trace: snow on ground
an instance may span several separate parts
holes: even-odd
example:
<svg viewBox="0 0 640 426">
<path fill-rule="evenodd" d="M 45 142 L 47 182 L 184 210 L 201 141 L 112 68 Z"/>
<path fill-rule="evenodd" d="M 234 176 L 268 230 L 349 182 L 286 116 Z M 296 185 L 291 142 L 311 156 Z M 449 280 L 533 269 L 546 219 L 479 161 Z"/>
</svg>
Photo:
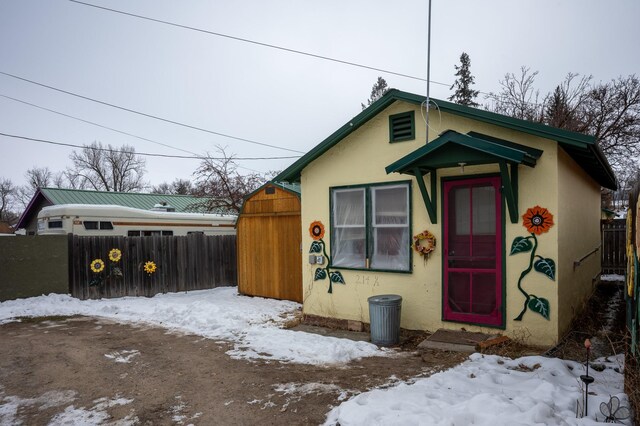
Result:
<svg viewBox="0 0 640 426">
<path fill-rule="evenodd" d="M 600 276 L 600 280 L 604 282 L 612 282 L 625 281 L 625 277 L 624 275 L 614 274 L 605 274 L 607 275 L 602 275 Z"/>
<path fill-rule="evenodd" d="M 427 378 L 419 379 L 411 384 L 401 384 L 392 388 L 378 389 L 358 395 L 335 408 L 328 414 L 326 425 L 465 425 L 469 424 L 494 426 L 503 425 L 594 425 L 604 421 L 604 417 L 600 412 L 600 403 L 609 401 L 610 396 L 618 396 L 623 406 L 629 406 L 626 396 L 623 392 L 622 356 L 596 362 L 606 368 L 601 373 L 590 368 L 589 373 L 596 380 L 589 388 L 590 395 L 588 402 L 589 416 L 576 419 L 576 401 L 582 401 L 582 383 L 578 376 L 585 374 L 585 366 L 575 362 L 537 356 L 525 357 L 514 360 L 493 355 L 475 354 L 470 356 L 469 360 L 458 366 Z"/>
<path fill-rule="evenodd" d="M 589 416 L 576 420 L 576 403 L 582 400 L 580 375 L 584 373 L 584 365 L 555 358 L 526 357 L 515 360 L 489 355 L 473 354 L 466 362 L 450 370 L 399 384 L 393 380 L 385 387 L 360 394 L 342 403 L 328 414 L 327 425 L 355 425 L 410 424 L 433 425 L 576 425 L 595 424 L 595 419 L 604 421 L 599 404 L 608 401 L 610 395 L 618 396 L 626 407 L 629 403 L 623 392 L 622 357 L 599 361 L 605 368 L 602 372 L 589 370 L 595 381 L 590 387 Z M 389 355 L 393 351 L 379 349 L 373 344 L 310 334 L 280 328 L 299 308 L 298 303 L 240 296 L 235 287 L 158 295 L 152 298 L 134 297 L 82 301 L 63 294 L 0 302 L 0 324 L 17 320 L 21 317 L 86 315 L 137 324 L 148 324 L 200 335 L 207 338 L 231 341 L 235 347 L 227 353 L 236 358 L 273 360 L 310 364 L 344 363 L 360 357 Z M 55 418 L 53 424 L 96 424 L 107 419 L 106 409 L 115 405 L 130 404 L 130 399 L 104 399 L 96 400 L 91 408 L 69 406 Z M 354 395 L 355 391 L 317 383 L 286 383 L 276 385 L 274 390 L 293 401 L 312 393 L 337 393 L 341 400 Z M 21 405 L 44 404 L 39 398 L 26 400 L 4 395 L 0 386 L 0 425 L 12 424 Z M 46 395 L 46 400 L 65 406 L 76 398 L 73 394 Z M 116 361 L 137 355 L 133 350 L 105 355 Z M 174 413 L 176 423 L 190 421 L 181 417 L 183 408 L 178 400 Z M 253 400 L 246 403 L 260 405 L 263 409 L 274 405 L 272 401 Z M 125 424 L 135 422 L 133 414 L 123 420 Z"/>
<path fill-rule="evenodd" d="M 227 353 L 234 358 L 273 360 L 307 364 L 321 364 L 344 363 L 364 357 L 389 355 L 392 351 L 379 349 L 373 344 L 294 331 L 280 328 L 284 322 L 293 318 L 295 311 L 300 307 L 298 303 L 238 295 L 236 287 L 223 287 L 210 290 L 202 290 L 185 293 L 160 294 L 151 298 L 139 297 L 127 297 L 114 299 L 80 300 L 67 295 L 53 294 L 44 296 L 0 302 L 0 324 L 13 321 L 20 317 L 84 315 L 104 318 L 127 323 L 144 323 L 190 333 L 213 339 L 228 340 L 236 345 Z"/>
</svg>

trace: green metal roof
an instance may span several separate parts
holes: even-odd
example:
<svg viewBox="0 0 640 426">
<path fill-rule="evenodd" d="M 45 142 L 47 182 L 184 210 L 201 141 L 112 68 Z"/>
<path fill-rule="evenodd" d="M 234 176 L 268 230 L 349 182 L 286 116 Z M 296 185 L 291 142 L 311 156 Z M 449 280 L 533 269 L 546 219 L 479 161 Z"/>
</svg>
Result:
<svg viewBox="0 0 640 426">
<path fill-rule="evenodd" d="M 441 168 L 457 166 L 461 163 L 469 165 L 492 163 L 502 160 L 515 164 L 523 164 L 534 168 L 537 159 L 541 156 L 542 151 L 496 138 L 489 138 L 478 133 L 464 135 L 452 130 L 447 130 L 434 140 L 410 153 L 386 167 L 386 172 L 391 173 L 395 172 L 412 174 L 416 167 L 423 171 L 429 171 Z"/>
<path fill-rule="evenodd" d="M 192 196 L 184 195 L 114 192 L 51 188 L 40 188 L 41 193 L 54 205 L 63 204 L 85 204 L 108 205 L 117 205 L 146 210 L 153 208 L 156 204 L 164 202 L 175 208 L 176 212 L 204 212 L 207 210 L 197 205 L 205 201 L 201 198 Z"/>
<path fill-rule="evenodd" d="M 515 130 L 552 140 L 557 141 L 577 163 L 601 185 L 611 189 L 617 189 L 615 176 L 605 157 L 598 148 L 594 137 L 502 115 L 441 100 L 431 98 L 430 102 L 441 111 Z M 299 182 L 301 172 L 306 166 L 390 105 L 394 102 L 399 101 L 420 105 L 426 101 L 426 97 L 391 88 L 387 93 L 332 134 L 285 170 L 275 177 L 274 181 Z"/>
</svg>

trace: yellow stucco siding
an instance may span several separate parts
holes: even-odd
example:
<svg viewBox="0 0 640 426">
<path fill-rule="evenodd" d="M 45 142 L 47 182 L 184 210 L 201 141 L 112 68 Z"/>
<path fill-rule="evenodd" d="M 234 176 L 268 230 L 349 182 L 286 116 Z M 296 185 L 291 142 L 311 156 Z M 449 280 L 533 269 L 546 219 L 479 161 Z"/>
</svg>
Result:
<svg viewBox="0 0 640 426">
<path fill-rule="evenodd" d="M 600 186 L 591 179 L 583 169 L 579 167 L 571 157 L 560 149 L 558 157 L 558 193 L 561 209 L 557 212 L 556 221 L 559 231 L 558 246 L 559 256 L 557 264 L 558 272 L 557 279 L 558 283 L 559 303 L 564 307 L 559 313 L 559 330 L 560 336 L 566 333 L 573 317 L 582 310 L 587 299 L 593 292 L 595 283 L 594 279 L 601 270 L 601 254 L 600 250 L 583 260 L 581 264 L 574 269 L 574 261 L 579 260 L 601 244 L 600 225 L 601 212 L 600 205 Z"/>
<path fill-rule="evenodd" d="M 438 170 L 438 224 L 431 224 L 416 181 L 412 176 L 385 173 L 385 167 L 423 145 L 425 138 L 424 122 L 418 105 L 396 102 L 305 167 L 301 173 L 303 250 L 306 255 L 312 240 L 307 229 L 312 221 L 319 220 L 326 226 L 327 232 L 324 239 L 330 254 L 330 187 L 396 181 L 411 181 L 412 204 L 411 225 L 413 235 L 427 229 L 434 234 L 438 243 L 436 251 L 426 261 L 413 250 L 412 255 L 412 273 L 341 270 L 347 285 L 333 284 L 333 294 L 327 294 L 328 280 L 313 281 L 313 272 L 317 266 L 308 264 L 307 256 L 303 256 L 303 293 L 305 314 L 369 322 L 368 297 L 378 294 L 400 294 L 403 298 L 401 324 L 402 328 L 434 331 L 439 328 L 496 331 L 489 328 L 442 320 L 442 178 L 455 177 L 472 177 L 479 174 L 499 174 L 499 168 L 495 164 L 465 167 L 463 175 L 458 167 Z M 519 220 L 515 225 L 510 222 L 506 206 L 504 206 L 505 228 L 504 248 L 505 254 L 505 334 L 517 337 L 528 337 L 529 344 L 552 345 L 558 340 L 558 284 L 534 270 L 523 280 L 523 287 L 528 292 L 549 300 L 551 308 L 551 321 L 529 310 L 520 322 L 512 320 L 521 312 L 525 298 L 515 287 L 521 272 L 529 265 L 529 253 L 508 256 L 511 243 L 515 237 L 529 235 L 522 225 L 522 214 L 530 207 L 541 205 L 557 215 L 560 196 L 558 192 L 558 147 L 556 142 L 516 131 L 438 111 L 431 109 L 430 114 L 430 140 L 449 129 L 464 133 L 475 131 L 545 151 L 534 168 L 519 166 Z M 416 140 L 389 144 L 388 115 L 415 110 L 416 124 Z M 539 245 L 537 253 L 558 261 L 558 226 L 554 226 L 550 231 L 538 237 Z M 426 185 L 430 188 L 429 177 L 425 177 Z"/>
</svg>

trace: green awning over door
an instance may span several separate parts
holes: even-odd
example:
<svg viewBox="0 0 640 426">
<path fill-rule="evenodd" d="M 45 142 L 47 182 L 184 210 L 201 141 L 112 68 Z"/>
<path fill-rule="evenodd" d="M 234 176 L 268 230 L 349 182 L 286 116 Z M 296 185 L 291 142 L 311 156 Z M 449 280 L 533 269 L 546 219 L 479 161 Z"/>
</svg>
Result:
<svg viewBox="0 0 640 426">
<path fill-rule="evenodd" d="M 502 182 L 510 218 L 512 223 L 518 223 L 518 178 L 517 169 L 520 164 L 533 168 L 544 151 L 507 141 L 473 132 L 462 134 L 448 129 L 437 138 L 386 167 L 387 174 L 394 173 L 406 174 L 415 176 L 432 223 L 437 223 L 437 190 L 436 185 L 438 169 L 444 168 L 485 164 L 499 164 Z M 431 188 L 429 195 L 424 180 L 426 174 L 430 174 Z"/>
</svg>

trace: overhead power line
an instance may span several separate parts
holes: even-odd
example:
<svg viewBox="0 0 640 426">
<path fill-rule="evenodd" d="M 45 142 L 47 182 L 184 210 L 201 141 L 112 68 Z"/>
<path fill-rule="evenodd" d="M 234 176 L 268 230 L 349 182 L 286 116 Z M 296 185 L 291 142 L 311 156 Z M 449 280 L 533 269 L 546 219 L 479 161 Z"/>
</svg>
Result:
<svg viewBox="0 0 640 426">
<path fill-rule="evenodd" d="M 260 142 L 227 134 L 195 126 L 172 120 L 135 110 L 110 103 L 51 86 L 22 77 L 2 71 L 0 71 L 0 74 L 59 92 L 93 102 L 132 113 L 161 121 L 184 127 L 228 138 L 253 144 L 296 153 L 304 154 L 304 152 L 292 149 L 270 144 Z"/>
<path fill-rule="evenodd" d="M 315 58 L 375 71 L 406 78 L 426 82 L 428 79 L 372 66 L 313 53 L 303 51 L 263 42 L 212 31 L 149 17 L 119 10 L 96 5 L 76 0 L 69 0 L 70 2 L 83 5 L 110 12 L 124 15 L 158 23 L 207 34 L 229 39 L 261 46 Z M 433 81 L 429 82 L 449 87 L 450 84 Z"/>
<path fill-rule="evenodd" d="M 0 132 L 0 136 L 19 139 L 60 146 L 79 148 L 83 149 L 87 148 L 98 151 L 111 152 L 123 152 L 143 156 L 168 158 L 206 160 L 206 159 L 217 160 L 223 160 L 226 158 L 218 157 L 190 156 L 171 155 L 167 154 L 148 153 L 132 151 L 124 151 L 120 149 L 98 148 L 85 145 L 80 145 L 53 141 L 10 134 Z M 233 157 L 234 160 L 274 160 L 300 158 L 298 156 L 283 156 L 279 157 Z"/>
<path fill-rule="evenodd" d="M 143 137 L 123 131 L 87 120 L 67 114 L 35 104 L 9 96 L 0 93 L 0 97 L 8 99 L 43 110 L 79 121 L 115 132 L 149 142 L 191 154 L 195 156 L 199 155 L 197 153 L 179 148 L 174 146 L 156 141 Z"/>
</svg>

